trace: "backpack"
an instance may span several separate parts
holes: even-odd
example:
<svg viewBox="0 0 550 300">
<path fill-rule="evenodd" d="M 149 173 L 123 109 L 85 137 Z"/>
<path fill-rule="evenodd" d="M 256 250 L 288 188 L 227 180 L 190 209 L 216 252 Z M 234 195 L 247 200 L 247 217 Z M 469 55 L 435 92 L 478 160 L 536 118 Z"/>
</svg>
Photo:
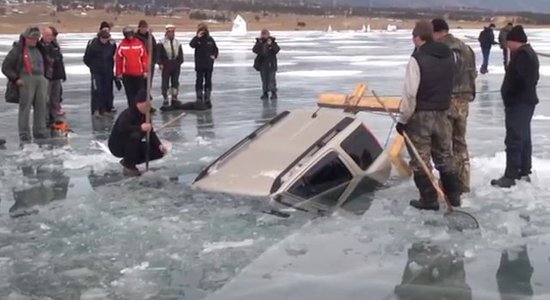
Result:
<svg viewBox="0 0 550 300">
<path fill-rule="evenodd" d="M 475 98 L 475 79 L 476 75 L 475 65 L 470 67 L 465 59 L 465 54 L 463 51 L 467 49 L 462 49 L 459 47 L 452 47 L 451 49 L 453 61 L 453 86 L 455 87 L 458 85 L 463 84 L 466 80 L 471 83 L 474 83 L 474 86 L 469 88 L 472 90 L 474 98 Z M 475 55 L 470 47 L 466 46 L 469 52 L 473 59 L 475 59 Z M 473 67 L 473 70 L 470 69 Z"/>
</svg>

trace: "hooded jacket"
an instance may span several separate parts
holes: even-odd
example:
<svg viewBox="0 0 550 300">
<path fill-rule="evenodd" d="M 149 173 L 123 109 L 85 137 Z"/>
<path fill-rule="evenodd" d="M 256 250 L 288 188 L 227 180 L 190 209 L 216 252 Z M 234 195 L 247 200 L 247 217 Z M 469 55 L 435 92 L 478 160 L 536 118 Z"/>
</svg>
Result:
<svg viewBox="0 0 550 300">
<path fill-rule="evenodd" d="M 25 38 L 21 35 L 18 42 L 14 42 L 13 47 L 9 52 L 5 58 L 2 64 L 2 72 L 10 82 L 16 82 L 21 76 L 24 71 L 29 73 L 32 68 L 30 58 L 26 55 Z M 51 78 L 52 70 L 51 65 L 47 56 L 44 49 L 40 43 L 37 43 L 37 48 L 41 53 L 43 58 L 44 72 L 44 76 L 49 79 Z"/>
<path fill-rule="evenodd" d="M 444 44 L 437 42 L 429 41 L 417 49 L 413 54 L 408 64 L 405 78 L 405 82 L 400 110 L 401 113 L 399 122 L 406 124 L 415 111 L 442 111 L 447 110 L 450 106 L 451 97 L 453 88 L 453 72 L 449 72 L 453 67 L 453 61 L 450 48 Z"/>
<path fill-rule="evenodd" d="M 51 69 L 51 73 L 50 80 L 61 80 L 66 81 L 66 76 L 65 67 L 61 50 L 57 42 L 53 41 L 48 44 L 41 40 L 40 43 L 44 50 L 44 52 L 48 58 Z"/>
<path fill-rule="evenodd" d="M 136 141 L 139 141 L 145 137 L 146 133 L 141 130 L 141 124 L 145 123 L 146 119 L 145 115 L 139 112 L 136 106 L 132 106 L 132 107 L 125 109 L 118 117 L 113 126 L 108 142 L 108 147 L 113 154 L 120 157 L 124 156 L 124 149 L 125 145 L 130 144 Z M 157 148 L 162 144 L 153 129 L 151 131 L 150 137 L 151 147 Z"/>
<path fill-rule="evenodd" d="M 114 71 L 114 58 L 117 46 L 113 39 L 104 44 L 101 42 L 99 38 L 95 38 L 87 47 L 83 59 L 84 63 L 88 66 L 91 72 L 92 73 L 112 76 Z"/>
<path fill-rule="evenodd" d="M 214 65 L 214 60 L 210 57 L 213 56 L 217 59 L 219 54 L 219 50 L 213 38 L 207 33 L 200 38 L 196 35 L 190 42 L 190 47 L 195 49 L 195 70 L 212 70 Z"/>
<path fill-rule="evenodd" d="M 509 32 L 512 30 L 513 26 L 509 25 L 507 25 L 507 26 L 501 29 L 499 35 L 499 40 L 500 48 L 502 49 L 506 49 L 507 47 L 506 42 L 506 38 Z"/>
<path fill-rule="evenodd" d="M 469 101 L 474 101 L 476 94 L 476 87 L 475 82 L 477 74 L 475 54 L 471 48 L 463 42 L 455 37 L 451 34 L 448 34 L 440 41 L 445 44 L 452 50 L 454 65 L 453 97 L 454 97 Z"/>
<path fill-rule="evenodd" d="M 271 45 L 266 44 L 268 39 L 257 38 L 256 43 L 253 48 L 253 52 L 258 55 L 255 62 L 256 69 L 262 70 L 277 71 L 278 67 L 277 54 L 279 53 L 280 49 L 274 37 L 269 37 L 272 41 Z"/>
<path fill-rule="evenodd" d="M 539 101 L 537 93 L 537 86 L 539 79 L 539 62 L 537 54 L 529 44 L 525 44 L 516 51 L 512 53 L 510 62 L 507 69 L 501 89 L 501 94 L 505 107 L 512 107 L 519 104 L 536 105 Z"/>
<path fill-rule="evenodd" d="M 115 62 L 116 68 L 116 75 L 117 77 L 125 75 L 134 76 L 143 76 L 148 70 L 148 54 L 142 42 L 139 39 L 135 38 L 131 40 L 123 39 L 120 43 L 116 52 Z"/>
</svg>

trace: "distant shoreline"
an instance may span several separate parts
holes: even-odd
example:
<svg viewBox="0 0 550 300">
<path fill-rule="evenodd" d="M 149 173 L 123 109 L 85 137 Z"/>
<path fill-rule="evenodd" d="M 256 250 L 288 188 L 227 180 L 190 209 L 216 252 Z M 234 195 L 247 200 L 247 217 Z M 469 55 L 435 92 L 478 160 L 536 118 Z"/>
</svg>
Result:
<svg viewBox="0 0 550 300">
<path fill-rule="evenodd" d="M 83 13 L 73 11 L 59 12 L 54 15 L 50 15 L 52 7 L 37 4 L 33 5 L 26 5 L 26 10 L 16 14 L 5 15 L 0 17 L 0 34 L 20 34 L 28 25 L 37 25 L 41 26 L 52 25 L 56 27 L 60 33 L 72 33 L 97 32 L 102 21 L 106 21 L 114 23 L 113 31 L 118 32 L 126 25 L 136 26 L 140 19 L 146 19 L 155 32 L 164 32 L 165 24 L 174 24 L 179 31 L 194 31 L 200 20 L 191 20 L 187 14 L 175 17 L 155 16 L 156 17 L 146 16 L 142 13 L 127 13 L 117 16 L 107 13 L 103 10 L 93 10 Z M 360 31 L 363 26 L 369 26 L 373 30 L 385 30 L 388 25 L 393 25 L 400 29 L 413 29 L 416 20 L 398 20 L 386 18 L 373 18 L 337 16 L 331 17 L 307 15 L 282 14 L 274 16 L 260 17 L 255 13 L 245 13 L 240 14 L 247 22 L 248 32 L 259 31 L 264 28 L 276 31 L 327 31 L 330 25 L 333 31 Z M 466 29 L 483 29 L 488 23 L 460 21 L 449 21 L 451 29 L 461 28 Z M 231 31 L 232 22 L 214 23 L 207 22 L 211 31 Z M 504 17 L 497 17 L 493 22 L 499 27 L 504 26 L 509 20 Z M 549 28 L 549 26 L 526 25 L 527 28 Z"/>
</svg>

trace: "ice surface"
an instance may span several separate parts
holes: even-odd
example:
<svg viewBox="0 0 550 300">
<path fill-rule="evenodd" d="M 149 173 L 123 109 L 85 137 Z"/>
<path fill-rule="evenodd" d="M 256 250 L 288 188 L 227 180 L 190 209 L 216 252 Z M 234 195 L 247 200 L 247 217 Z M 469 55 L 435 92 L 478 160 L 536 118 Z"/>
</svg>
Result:
<svg viewBox="0 0 550 300">
<path fill-rule="evenodd" d="M 281 111 L 313 105 L 320 92 L 350 92 L 357 82 L 364 81 L 381 95 L 400 95 L 405 65 L 413 48 L 408 31 L 390 32 L 272 32 L 281 46 L 278 80 L 279 102 L 260 102 L 261 88 L 259 74 L 252 67 L 254 56 L 251 50 L 258 32 L 232 37 L 229 32 L 213 33 L 220 47 L 220 56 L 214 74 L 213 111 L 190 114 L 159 135 L 173 145 L 168 157 L 151 165 L 152 171 L 141 178 L 122 178 L 118 160 L 109 154 L 106 143 L 113 119 L 94 120 L 90 115 L 89 71 L 80 61 L 85 44 L 94 34 L 80 33 L 60 36 L 68 70 L 68 80 L 64 85 L 64 105 L 70 125 L 76 131 L 67 142 L 57 141 L 38 146 L 34 144 L 19 148 L 17 133 L 17 106 L 9 104 L 0 105 L 0 125 L 8 146 L 0 154 L 0 299 L 281 299 L 361 299 L 393 299 L 395 287 L 403 284 L 406 267 L 425 266 L 441 281 L 465 284 L 473 291 L 473 299 L 499 299 L 500 293 L 495 277 L 501 265 L 503 251 L 524 246 L 534 271 L 530 279 L 518 279 L 513 283 L 531 286 L 535 294 L 531 299 L 548 299 L 550 294 L 550 270 L 548 266 L 550 197 L 550 137 L 547 124 L 550 114 L 549 58 L 541 58 L 542 74 L 539 90 L 540 101 L 532 125 L 534 148 L 532 184 L 522 182 L 507 191 L 489 187 L 490 180 L 501 175 L 505 164 L 503 107 L 499 92 L 503 73 L 500 49 L 492 49 L 490 74 L 478 76 L 478 96 L 470 107 L 468 138 L 472 161 L 472 192 L 464 197 L 464 209 L 475 215 L 481 224 L 480 231 L 459 233 L 447 230 L 441 212 L 420 212 L 408 207 L 408 201 L 418 195 L 412 181 L 394 180 L 374 195 L 365 195 L 365 201 L 373 201 L 369 209 L 362 217 L 338 212 L 334 216 L 314 218 L 289 208 L 290 218 L 282 218 L 263 213 L 267 200 L 206 193 L 191 188 L 191 182 L 204 167 L 238 141 Z M 180 93 L 183 102 L 194 100 L 193 51 L 186 46 Z M 384 140 L 392 123 L 386 115 L 360 113 L 375 135 Z M 536 50 L 549 49 L 550 30 L 529 30 L 528 35 Z M 154 106 L 160 105 L 160 75 L 156 69 L 153 86 Z M 0 53 L 6 53 L 16 35 L 0 35 Z M 466 283 L 446 271 L 452 262 L 465 275 Z M 526 264 L 526 255 L 514 249 L 509 256 L 515 263 Z M 153 119 L 154 124 L 165 123 L 177 114 L 156 114 Z M 124 93 L 115 91 L 115 104 L 120 111 L 126 104 Z M 513 266 L 504 270 L 511 279 L 524 275 Z M 178 38 L 187 43 L 195 33 L 178 31 Z M 477 36 L 478 31 L 452 30 L 458 36 Z M 481 59 L 477 42 L 469 41 L 476 52 L 479 66 Z M 423 249 L 415 247 L 418 243 L 428 243 Z M 437 290 L 437 283 L 423 283 Z M 0 78 L 0 93 L 6 79 Z M 257 176 L 275 176 L 271 172 Z"/>
</svg>

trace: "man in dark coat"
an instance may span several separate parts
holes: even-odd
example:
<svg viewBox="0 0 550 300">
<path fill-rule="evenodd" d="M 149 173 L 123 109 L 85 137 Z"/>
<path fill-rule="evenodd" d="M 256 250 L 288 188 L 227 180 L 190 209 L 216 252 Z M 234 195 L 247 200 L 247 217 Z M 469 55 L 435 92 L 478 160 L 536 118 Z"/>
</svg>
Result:
<svg viewBox="0 0 550 300">
<path fill-rule="evenodd" d="M 149 152 L 150 161 L 157 160 L 163 157 L 167 151 L 152 128 L 152 124 L 146 122 L 146 113 L 150 111 L 151 106 L 145 89 L 140 89 L 136 96 L 135 105 L 126 109 L 120 114 L 115 123 L 108 141 L 108 147 L 113 155 L 123 159 L 119 162 L 123 167 L 123 174 L 127 176 L 138 176 L 142 173 L 137 169 L 137 165 L 144 163 L 146 159 L 147 152 Z M 145 141 L 146 133 L 150 131 L 150 139 L 149 150 Z"/>
<path fill-rule="evenodd" d="M 203 23 L 199 23 L 196 36 L 190 41 L 190 47 L 195 49 L 195 56 L 196 86 L 195 84 L 197 100 L 200 103 L 205 103 L 208 108 L 211 108 L 212 75 L 213 71 L 214 61 L 218 58 L 219 50 L 214 40 L 210 35 L 207 25 Z"/>
<path fill-rule="evenodd" d="M 460 182 L 457 174 L 452 155 L 452 126 L 448 116 L 448 109 L 450 108 L 453 88 L 453 72 L 449 72 L 453 67 L 452 53 L 449 47 L 433 40 L 433 26 L 431 22 L 422 21 L 417 23 L 413 31 L 414 43 L 417 48 L 408 63 L 400 108 L 399 124 L 395 127 L 400 134 L 407 133 L 423 161 L 427 166 L 431 166 L 432 158 L 440 176 L 441 182 L 450 202 L 454 206 L 460 206 Z M 438 195 L 428 175 L 424 171 L 415 156 L 411 155 L 410 165 L 413 171 L 413 177 L 420 194 L 420 200 L 411 200 L 410 205 L 418 209 L 433 210 L 439 210 Z"/>
<path fill-rule="evenodd" d="M 175 25 L 167 25 L 166 28 L 165 38 L 157 45 L 159 57 L 158 58 L 158 64 L 162 74 L 162 83 L 161 88 L 163 99 L 163 108 L 167 108 L 172 107 L 177 108 L 182 104 L 177 100 L 179 88 L 179 78 L 184 58 L 182 46 L 179 40 L 175 38 Z M 168 94 L 170 90 L 170 99 L 169 101 Z"/>
<path fill-rule="evenodd" d="M 497 44 L 494 39 L 495 39 L 493 30 L 496 26 L 491 23 L 489 27 L 485 27 L 483 31 L 479 34 L 478 40 L 480 44 L 483 56 L 483 63 L 479 73 L 485 74 L 488 73 L 488 68 L 490 53 L 492 46 Z"/>
<path fill-rule="evenodd" d="M 101 32 L 111 32 L 112 24 L 105 21 L 102 21 L 99 27 L 99 31 L 94 38 L 88 41 L 87 46 L 85 53 L 88 52 L 88 47 L 93 44 L 97 43 L 99 41 Z M 105 94 L 106 96 L 107 108 L 106 112 L 102 115 L 112 116 L 118 111 L 114 107 L 114 96 L 111 90 L 111 94 Z M 91 73 L 91 80 L 92 84 L 91 87 L 91 102 L 94 103 L 94 77 Z M 114 80 L 118 90 L 121 90 L 122 86 L 122 82 L 114 76 Z M 116 42 L 110 37 L 109 43 L 115 46 L 116 51 Z M 92 115 L 94 112 L 92 107 L 92 109 Z"/>
<path fill-rule="evenodd" d="M 18 89 L 19 97 L 19 115 L 18 119 L 19 131 L 19 135 L 22 142 L 27 142 L 31 140 L 31 131 L 30 118 L 31 110 L 33 110 L 33 135 L 35 139 L 44 139 L 50 136 L 46 124 L 47 120 L 48 82 L 47 78 L 51 77 L 52 70 L 48 63 L 48 59 L 42 46 L 39 42 L 41 35 L 40 29 L 36 26 L 29 26 L 20 37 L 19 43 L 14 43 L 13 48 L 9 51 L 2 64 L 2 72 L 6 77 L 10 83 Z"/>
<path fill-rule="evenodd" d="M 147 54 L 152 57 L 151 58 L 150 72 L 149 76 L 151 76 L 151 84 L 152 84 L 154 76 L 155 69 L 155 65 L 158 60 L 158 48 L 156 47 L 157 43 L 155 38 L 149 31 L 149 26 L 146 20 L 140 20 L 138 24 L 138 30 L 135 36 L 138 40 L 142 41 L 144 45 L 144 48 L 148 50 L 148 44 L 149 34 L 151 34 L 152 44 L 152 52 Z M 151 111 L 152 113 L 157 110 L 151 107 Z M 147 81 L 147 79 L 144 80 Z"/>
<path fill-rule="evenodd" d="M 49 114 L 47 123 L 49 127 L 56 122 L 64 122 L 65 113 L 62 109 L 61 105 L 62 97 L 62 82 L 66 82 L 66 75 L 64 62 L 62 53 L 56 38 L 57 38 L 58 32 L 54 27 L 46 27 L 43 31 L 43 36 L 40 42 L 45 51 L 51 65 L 52 71 L 51 77 L 49 78 L 48 95 L 49 97 L 48 102 Z"/>
<path fill-rule="evenodd" d="M 261 30 L 261 37 L 257 38 L 253 51 L 257 56 L 254 63 L 254 67 L 259 71 L 261 76 L 263 93 L 261 97 L 262 100 L 268 100 L 268 92 L 272 93 L 271 100 L 277 100 L 277 94 L 276 73 L 278 68 L 277 55 L 279 53 L 280 49 L 274 37 L 272 37 L 267 29 Z"/>
<path fill-rule="evenodd" d="M 505 139 L 506 151 L 506 169 L 503 177 L 490 181 L 493 186 L 508 188 L 514 185 L 516 180 L 521 179 L 529 182 L 532 164 L 531 120 L 536 106 L 539 101 L 537 93 L 537 86 L 539 79 L 539 61 L 536 53 L 527 41 L 527 37 L 522 26 L 514 26 L 507 36 L 507 45 L 511 52 L 511 60 L 508 66 L 501 89 L 501 93 L 505 108 L 505 119 L 506 135 Z"/>
<path fill-rule="evenodd" d="M 88 46 L 84 55 L 83 60 L 90 70 L 92 77 L 92 88 L 91 111 L 95 118 L 102 116 L 112 116 L 113 97 L 114 63 L 114 57 L 117 45 L 111 38 L 110 31 L 103 30 L 98 33 L 98 38 L 93 40 Z"/>
</svg>

